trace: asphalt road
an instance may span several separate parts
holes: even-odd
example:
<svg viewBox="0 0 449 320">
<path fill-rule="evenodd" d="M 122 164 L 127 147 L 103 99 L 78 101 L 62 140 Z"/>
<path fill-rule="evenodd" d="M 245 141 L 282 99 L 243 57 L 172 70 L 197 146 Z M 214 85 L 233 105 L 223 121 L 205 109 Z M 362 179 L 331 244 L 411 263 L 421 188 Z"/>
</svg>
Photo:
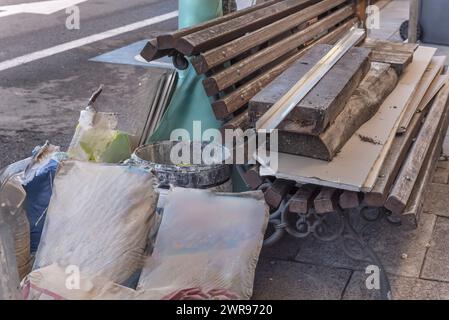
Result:
<svg viewBox="0 0 449 320">
<path fill-rule="evenodd" d="M 143 77 L 151 77 L 151 72 L 141 67 L 93 62 L 88 60 L 102 54 L 177 28 L 177 22 L 175 18 L 106 39 L 83 45 L 67 51 L 23 64 L 17 58 L 22 57 L 75 40 L 99 34 L 109 30 L 128 25 L 177 10 L 177 0 L 88 0 L 79 4 L 80 14 L 80 30 L 69 30 L 65 27 L 68 16 L 64 10 L 47 15 L 26 13 L 4 16 L 0 14 L 0 168 L 28 156 L 34 147 L 47 140 L 66 149 L 72 136 L 81 110 L 94 89 L 100 84 L 105 84 L 105 90 L 98 102 L 99 109 L 117 112 L 127 108 L 141 82 Z M 0 7 L 22 3 L 40 2 L 27 0 L 0 0 Z M 2 66 L 11 61 L 19 61 L 19 65 L 2 70 Z"/>
</svg>

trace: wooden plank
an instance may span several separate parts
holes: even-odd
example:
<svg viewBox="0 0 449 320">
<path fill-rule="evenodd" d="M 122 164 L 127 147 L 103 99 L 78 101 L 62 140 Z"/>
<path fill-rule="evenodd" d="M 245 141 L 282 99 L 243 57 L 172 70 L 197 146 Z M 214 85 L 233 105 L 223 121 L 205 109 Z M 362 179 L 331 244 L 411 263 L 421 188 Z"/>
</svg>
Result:
<svg viewBox="0 0 449 320">
<path fill-rule="evenodd" d="M 342 57 L 306 96 L 296 106 L 280 124 L 278 129 L 290 132 L 316 135 L 322 133 L 328 126 L 338 116 L 345 106 L 347 101 L 369 70 L 370 66 L 369 59 L 370 49 L 358 48 L 352 48 Z M 251 121 L 257 121 L 285 95 L 303 77 L 333 48 L 329 45 L 316 45 L 302 57 L 253 98 L 249 102 Z"/>
<path fill-rule="evenodd" d="M 254 79 L 243 85 L 224 97 L 212 103 L 212 106 L 215 114 L 218 119 L 222 119 L 246 105 L 253 97 L 270 83 L 296 61 L 303 56 L 306 52 L 310 50 L 313 45 L 322 44 L 334 44 L 344 34 L 358 21 L 354 18 L 333 30 L 313 43 L 298 52 Z"/>
<path fill-rule="evenodd" d="M 280 205 L 285 196 L 286 196 L 291 189 L 295 186 L 295 182 L 288 180 L 281 179 L 277 179 L 273 182 L 272 186 L 267 189 L 264 194 L 265 194 L 265 200 L 268 205 L 272 208 L 277 209 Z"/>
<path fill-rule="evenodd" d="M 334 212 L 338 209 L 338 200 L 340 192 L 339 190 L 332 188 L 328 188 L 326 187 L 321 189 L 320 193 L 318 194 L 314 200 L 314 205 L 316 213 L 321 214 L 329 213 Z"/>
<path fill-rule="evenodd" d="M 432 92 L 431 94 L 426 94 L 426 98 L 422 99 L 419 109 L 422 111 L 414 114 L 408 126 L 407 131 L 400 135 L 396 136 L 383 165 L 375 185 L 371 191 L 365 195 L 364 201 L 367 206 L 378 207 L 383 207 L 396 177 L 406 157 L 408 152 L 422 125 L 422 120 L 426 115 L 424 106 L 430 103 L 431 99 L 435 96 L 437 92 L 433 92 L 437 87 L 429 88 Z M 448 76 L 447 75 L 439 77 L 446 81 Z"/>
<path fill-rule="evenodd" d="M 253 167 L 249 169 L 244 173 L 242 177 L 247 186 L 252 190 L 255 190 L 264 183 L 264 179 L 260 177 L 258 168 L 257 166 L 253 166 Z"/>
<path fill-rule="evenodd" d="M 200 30 L 194 33 L 189 34 L 179 38 L 176 42 L 175 48 L 182 53 L 186 55 L 194 55 L 206 51 L 235 39 L 247 33 L 258 29 L 277 20 L 285 17 L 305 8 L 310 5 L 317 2 L 316 0 L 285 0 L 267 7 L 259 9 L 250 13 L 211 27 Z"/>
<path fill-rule="evenodd" d="M 198 74 L 203 74 L 212 68 L 232 59 L 253 48 L 266 42 L 287 31 L 299 26 L 304 23 L 312 19 L 345 2 L 347 0 L 326 0 L 277 21 L 253 32 L 236 39 L 223 45 L 212 49 L 193 58 L 192 63 Z"/>
<path fill-rule="evenodd" d="M 367 17 L 367 14 L 366 9 L 367 11 L 368 1 L 366 0 L 356 0 L 356 5 L 355 9 L 358 17 L 362 22 L 362 26 L 366 27 L 365 26 L 366 21 Z"/>
<path fill-rule="evenodd" d="M 364 199 L 364 205 L 372 207 L 382 207 L 384 206 L 391 188 L 398 173 L 416 136 L 420 130 L 425 113 L 416 113 L 411 120 L 408 130 L 402 135 L 396 136 L 387 156 L 373 188 L 370 192 L 366 193 Z"/>
<path fill-rule="evenodd" d="M 448 76 L 449 75 L 440 75 L 440 76 L 436 78 L 429 88 L 429 89 L 426 93 L 419 106 L 417 112 L 423 112 L 427 107 L 431 101 L 437 94 L 444 85 L 445 82 Z"/>
<path fill-rule="evenodd" d="M 172 49 L 167 49 L 161 50 L 157 48 L 157 43 L 156 39 L 152 39 L 148 41 L 148 42 L 142 50 L 140 54 L 142 58 L 149 62 L 163 57 L 171 54 L 174 50 Z"/>
<path fill-rule="evenodd" d="M 393 66 L 399 76 L 402 74 L 407 66 L 411 63 L 413 55 L 412 53 L 393 52 L 373 50 L 371 57 L 371 60 L 375 62 L 387 63 Z"/>
<path fill-rule="evenodd" d="M 441 72 L 443 68 L 446 58 L 445 56 L 437 56 L 433 58 L 420 82 L 419 86 L 414 98 L 407 107 L 403 117 L 402 117 L 398 131 L 399 135 L 406 131 L 413 116 L 417 111 L 421 102 L 424 98 L 426 93 L 429 89 L 431 85 Z"/>
<path fill-rule="evenodd" d="M 419 22 L 420 3 L 419 0 L 412 0 L 410 1 L 409 16 L 409 23 L 408 38 L 408 42 L 411 43 L 417 43 L 418 39 L 417 37 L 417 33 Z"/>
<path fill-rule="evenodd" d="M 418 49 L 419 45 L 415 43 L 411 43 L 395 42 L 381 40 L 369 38 L 367 38 L 362 45 L 364 47 L 370 48 L 374 50 L 381 50 L 393 52 L 400 52 L 414 54 L 414 52 Z"/>
<path fill-rule="evenodd" d="M 363 195 L 364 194 L 360 193 L 349 191 L 345 191 L 340 195 L 339 199 L 339 203 L 341 208 L 344 209 L 352 209 L 357 208 L 360 206 Z"/>
<path fill-rule="evenodd" d="M 272 5 L 283 0 L 270 0 L 259 4 L 255 6 L 251 6 L 246 8 L 212 20 L 207 21 L 203 23 L 187 28 L 175 31 L 171 33 L 161 35 L 157 37 L 157 49 L 170 49 L 174 48 L 176 44 L 176 40 L 182 37 L 196 32 L 204 29 L 212 27 L 217 25 L 248 14 L 258 10 Z"/>
<path fill-rule="evenodd" d="M 418 221 L 424 205 L 425 198 L 428 192 L 428 188 L 436 168 L 442 149 L 442 147 L 449 123 L 449 104 L 448 102 L 442 124 L 437 135 L 432 143 L 432 149 L 427 156 L 424 164 L 418 177 L 408 203 L 403 213 L 403 217 L 408 221 L 412 221 L 415 226 L 418 226 Z"/>
<path fill-rule="evenodd" d="M 366 39 L 362 46 L 365 47 L 370 48 L 373 50 L 371 58 L 372 61 L 391 64 L 395 69 L 400 76 L 405 69 L 411 62 L 413 58 L 414 53 L 418 47 L 418 44 L 398 43 L 387 41 L 378 40 L 372 39 Z"/>
<path fill-rule="evenodd" d="M 288 125 L 279 126 L 279 143 L 278 148 L 279 152 L 294 154 L 323 160 L 330 161 L 334 158 L 345 144 L 361 126 L 375 115 L 383 101 L 392 91 L 398 82 L 398 78 L 395 71 L 387 64 L 373 63 L 371 69 L 355 91 L 347 101 L 343 109 L 338 115 L 330 124 L 325 131 L 317 136 L 299 133 L 300 129 L 297 123 L 288 121 Z M 250 119 L 252 115 L 250 111 Z"/>
<path fill-rule="evenodd" d="M 245 131 L 250 128 L 250 123 L 249 118 L 248 111 L 244 111 L 226 123 L 222 126 L 222 132 L 227 129 L 233 130 L 240 129 L 243 131 Z"/>
<path fill-rule="evenodd" d="M 385 204 L 386 208 L 395 213 L 403 213 L 406 206 L 409 201 L 412 192 L 424 162 L 426 156 L 431 147 L 431 143 L 437 132 L 447 105 L 449 94 L 449 80 L 443 89 L 439 93 L 427 116 L 425 121 L 407 158 L 401 169 L 388 198 Z"/>
<path fill-rule="evenodd" d="M 279 178 L 291 179 L 303 184 L 307 183 L 339 188 L 343 190 L 369 192 L 373 187 L 395 136 L 401 116 L 419 83 L 436 50 L 437 49 L 421 46 L 415 53 L 414 59 L 401 78 L 398 84 L 394 90 L 383 103 L 374 117 L 362 126 L 345 145 L 337 156 L 330 162 L 282 153 L 278 154 L 277 166 L 270 168 L 269 159 L 257 158 L 263 166 L 260 170 L 261 176 L 274 175 Z"/>
<path fill-rule="evenodd" d="M 350 17 L 353 13 L 351 6 L 347 6 L 303 30 L 296 33 L 254 54 L 247 58 L 242 60 L 228 68 L 208 78 L 204 81 L 204 85 L 207 95 L 212 96 L 229 87 L 241 80 L 254 73 L 269 63 L 281 56 L 297 48 L 314 39 L 315 37 L 333 27 L 340 22 Z"/>
<path fill-rule="evenodd" d="M 313 185 L 305 185 L 300 187 L 293 197 L 289 200 L 289 212 L 299 214 L 308 214 L 309 209 L 313 207 L 313 200 L 317 193 L 318 188 Z"/>
</svg>

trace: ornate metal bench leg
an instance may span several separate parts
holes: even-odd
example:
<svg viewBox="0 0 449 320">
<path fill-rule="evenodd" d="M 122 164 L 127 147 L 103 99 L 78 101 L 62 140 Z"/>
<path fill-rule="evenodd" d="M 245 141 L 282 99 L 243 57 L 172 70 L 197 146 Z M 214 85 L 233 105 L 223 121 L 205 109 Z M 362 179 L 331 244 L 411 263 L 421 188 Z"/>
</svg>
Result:
<svg viewBox="0 0 449 320">
<path fill-rule="evenodd" d="M 350 213 L 345 211 L 341 211 L 344 221 L 345 229 L 342 235 L 342 239 L 343 249 L 346 254 L 353 259 L 369 263 L 372 263 L 379 268 L 380 276 L 380 295 L 382 300 L 392 300 L 391 292 L 391 288 L 387 274 L 381 261 L 375 252 L 367 242 L 353 226 L 351 220 Z M 356 252 L 349 244 L 351 242 L 360 248 L 361 252 Z M 377 219 L 381 218 L 382 213 L 379 213 L 379 215 Z"/>
</svg>

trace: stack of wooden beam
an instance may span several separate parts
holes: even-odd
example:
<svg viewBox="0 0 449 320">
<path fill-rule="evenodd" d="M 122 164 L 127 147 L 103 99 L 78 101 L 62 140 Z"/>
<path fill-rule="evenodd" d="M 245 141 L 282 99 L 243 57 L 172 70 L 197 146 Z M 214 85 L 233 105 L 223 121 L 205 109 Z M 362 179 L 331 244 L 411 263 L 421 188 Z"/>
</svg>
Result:
<svg viewBox="0 0 449 320">
<path fill-rule="evenodd" d="M 162 35 L 150 41 L 140 55 L 149 61 L 168 55 L 173 57 L 176 65 L 187 65 L 180 62 L 185 56 L 189 57 L 197 73 L 206 75 L 204 87 L 207 94 L 215 98 L 212 107 L 217 118 L 226 122 L 223 128 L 247 128 L 249 124 L 246 110 L 249 100 L 253 97 L 302 56 L 312 44 L 322 43 L 333 44 L 355 24 L 359 21 L 356 15 L 356 2 L 349 0 L 271 0 L 193 27 Z"/>
<path fill-rule="evenodd" d="M 272 194 L 281 194 L 291 200 L 293 208 L 307 197 L 319 214 L 335 208 L 370 207 L 385 208 L 394 213 L 407 216 L 415 225 L 421 211 L 426 188 L 438 160 L 449 123 L 449 75 L 443 73 L 445 57 L 435 56 L 436 49 L 417 45 L 388 43 L 368 39 L 362 46 L 371 49 L 371 69 L 355 90 L 356 95 L 366 94 L 365 99 L 348 98 L 347 94 L 340 95 L 346 103 L 342 112 L 342 120 L 331 121 L 324 133 L 337 123 L 339 129 L 332 130 L 334 141 L 340 141 L 343 134 L 345 142 L 334 159 L 326 161 L 315 158 L 323 158 L 309 153 L 323 152 L 309 144 L 309 150 L 299 136 L 301 130 L 310 130 L 299 122 L 293 112 L 286 118 L 287 122 L 279 126 L 280 134 L 284 133 L 284 139 L 280 139 L 280 149 L 288 137 L 292 142 L 284 149 L 293 148 L 308 156 L 293 155 L 284 150 L 278 153 L 278 168 L 261 167 L 259 175 L 275 177 L 275 181 L 266 193 L 267 198 L 274 206 L 278 202 Z M 264 103 L 270 105 L 268 96 L 274 94 L 273 86 L 285 92 L 291 85 L 292 70 L 298 70 L 299 66 L 294 65 L 254 98 L 254 111 Z M 325 84 L 329 88 L 328 93 L 332 93 L 332 80 L 341 82 L 339 92 L 345 92 L 343 84 L 355 74 L 337 77 L 332 76 L 332 69 L 310 93 L 317 95 L 326 91 L 319 86 Z M 393 70 L 396 79 L 387 91 L 377 90 L 394 77 L 383 78 L 381 70 Z M 317 97 L 306 97 L 296 108 L 296 112 L 300 112 Z M 326 107 L 339 100 L 335 93 L 327 103 Z M 253 170 L 248 172 L 249 182 L 255 181 Z M 355 58 L 351 65 L 363 68 Z M 297 71 L 296 82 L 302 73 Z M 315 136 L 322 139 L 326 143 L 322 134 Z M 345 132 L 353 132 L 348 138 Z M 314 104 L 323 106 L 323 102 Z M 339 69 L 337 64 L 332 68 Z M 324 113 L 318 113 L 322 118 Z M 275 95 L 274 100 L 280 99 Z M 286 186 L 290 186 L 286 193 Z"/>
</svg>

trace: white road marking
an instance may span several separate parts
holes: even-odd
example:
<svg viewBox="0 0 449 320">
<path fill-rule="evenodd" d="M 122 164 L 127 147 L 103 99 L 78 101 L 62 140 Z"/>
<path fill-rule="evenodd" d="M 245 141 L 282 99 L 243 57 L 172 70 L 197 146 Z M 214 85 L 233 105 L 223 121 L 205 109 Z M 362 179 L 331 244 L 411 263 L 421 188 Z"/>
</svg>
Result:
<svg viewBox="0 0 449 320">
<path fill-rule="evenodd" d="M 23 13 L 27 13 L 47 15 L 52 14 L 65 9 L 73 6 L 88 1 L 86 0 L 55 0 L 51 1 L 42 1 L 38 2 L 17 4 L 17 5 L 0 6 L 0 18 L 17 14 Z"/>
<path fill-rule="evenodd" d="M 125 33 L 149 26 L 174 18 L 178 16 L 178 11 L 173 11 L 166 14 L 151 18 L 107 31 L 72 41 L 39 51 L 1 62 L 0 63 L 0 71 L 2 71 L 22 65 L 31 62 L 51 56 L 80 47 Z"/>
</svg>

